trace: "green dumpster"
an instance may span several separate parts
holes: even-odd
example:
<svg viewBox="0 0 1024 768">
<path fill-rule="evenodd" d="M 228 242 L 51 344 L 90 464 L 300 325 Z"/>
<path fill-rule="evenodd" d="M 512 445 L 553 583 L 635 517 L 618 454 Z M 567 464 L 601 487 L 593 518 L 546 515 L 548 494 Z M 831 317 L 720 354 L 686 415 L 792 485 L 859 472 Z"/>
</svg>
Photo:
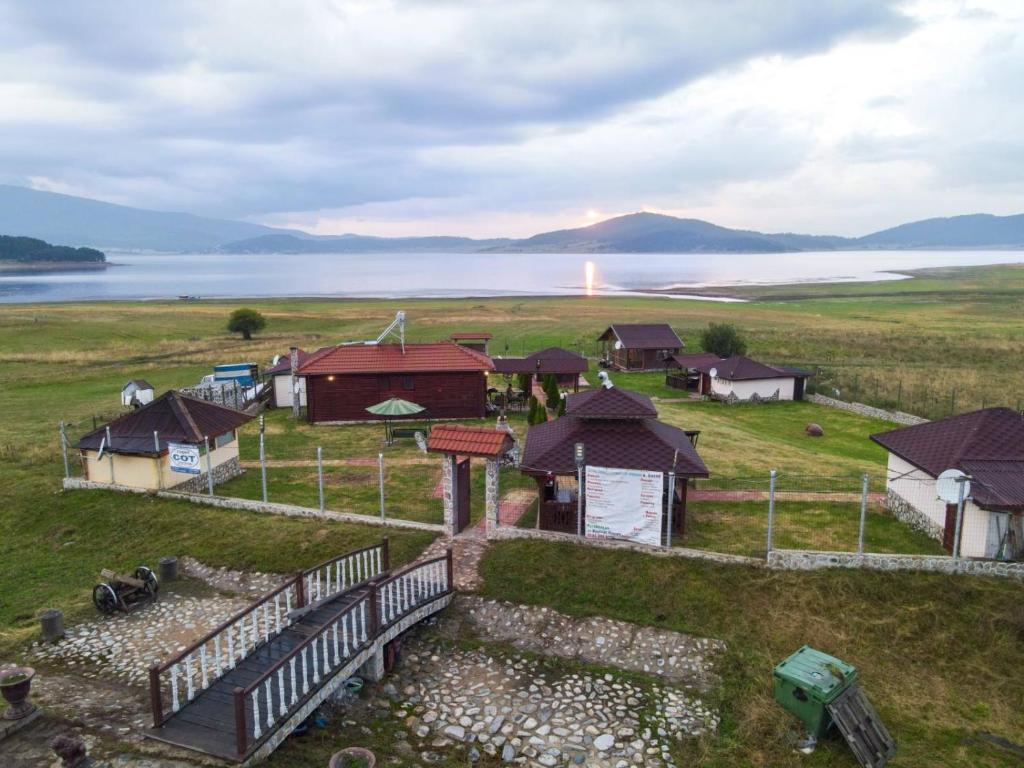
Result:
<svg viewBox="0 0 1024 768">
<path fill-rule="evenodd" d="M 836 658 L 805 645 L 774 668 L 774 699 L 784 708 L 803 722 L 809 734 L 816 739 L 820 739 L 832 724 L 832 717 L 825 708 L 857 681 L 858 674 L 856 668 Z"/>
</svg>

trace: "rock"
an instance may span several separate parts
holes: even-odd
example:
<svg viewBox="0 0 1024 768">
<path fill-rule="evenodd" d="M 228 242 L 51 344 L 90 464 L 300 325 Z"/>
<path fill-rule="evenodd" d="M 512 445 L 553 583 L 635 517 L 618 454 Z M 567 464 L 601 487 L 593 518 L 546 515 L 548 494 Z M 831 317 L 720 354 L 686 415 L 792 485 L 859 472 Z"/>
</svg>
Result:
<svg viewBox="0 0 1024 768">
<path fill-rule="evenodd" d="M 819 437 L 824 436 L 824 432 L 823 428 L 819 425 L 815 423 L 810 423 L 805 427 L 805 432 L 810 436 Z"/>
<path fill-rule="evenodd" d="M 516 749 L 510 744 L 506 742 L 502 749 L 501 759 L 505 762 L 510 762 L 514 761 L 517 755 Z"/>
<path fill-rule="evenodd" d="M 597 736 L 594 740 L 594 747 L 598 750 L 603 752 L 609 750 L 614 744 L 615 739 L 613 735 L 606 733 Z"/>
</svg>

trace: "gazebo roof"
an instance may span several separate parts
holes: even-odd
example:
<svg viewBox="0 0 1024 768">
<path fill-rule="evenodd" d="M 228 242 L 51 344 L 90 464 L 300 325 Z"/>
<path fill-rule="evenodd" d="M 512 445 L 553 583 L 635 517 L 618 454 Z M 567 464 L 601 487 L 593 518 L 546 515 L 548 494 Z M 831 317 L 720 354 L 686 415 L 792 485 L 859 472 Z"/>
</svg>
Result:
<svg viewBox="0 0 1024 768">
<path fill-rule="evenodd" d="M 447 424 L 435 426 L 428 437 L 427 448 L 430 452 L 492 458 L 500 458 L 513 447 L 513 439 L 507 431 L 502 429 Z"/>
<path fill-rule="evenodd" d="M 566 407 L 566 415 L 594 419 L 635 419 L 656 418 L 658 414 L 650 398 L 646 395 L 612 386 L 614 387 L 599 387 L 595 389 L 567 396 Z"/>
<path fill-rule="evenodd" d="M 545 474 L 566 475 L 575 473 L 574 445 L 584 443 L 586 461 L 588 465 L 666 472 L 674 470 L 679 477 L 708 477 L 708 470 L 683 430 L 653 419 L 625 420 L 589 419 L 568 415 L 530 428 L 521 465 L 523 473 L 535 475 Z"/>
<path fill-rule="evenodd" d="M 496 372 L 506 374 L 518 373 L 541 374 L 557 374 L 586 373 L 589 366 L 587 359 L 579 354 L 557 347 L 550 347 L 523 357 L 501 358 L 492 358 Z"/>
</svg>

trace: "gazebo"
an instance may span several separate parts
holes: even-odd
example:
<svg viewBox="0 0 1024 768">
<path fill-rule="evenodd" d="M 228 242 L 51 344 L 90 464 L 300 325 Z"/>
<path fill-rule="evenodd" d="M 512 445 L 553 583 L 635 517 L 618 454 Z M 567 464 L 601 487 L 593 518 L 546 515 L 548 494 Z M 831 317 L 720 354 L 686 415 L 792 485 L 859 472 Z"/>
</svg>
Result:
<svg viewBox="0 0 1024 768">
<path fill-rule="evenodd" d="M 573 391 L 578 391 L 580 377 L 588 371 L 589 363 L 585 357 L 574 352 L 557 347 L 549 347 L 524 357 L 492 358 L 495 372 L 508 376 L 519 374 L 529 374 L 536 377 L 538 381 L 547 374 L 554 374 L 559 387 L 572 387 Z"/>
<path fill-rule="evenodd" d="M 686 431 L 657 420 L 657 411 L 648 396 L 608 385 L 604 387 L 568 396 L 565 415 L 555 420 L 533 426 L 529 431 L 520 470 L 536 480 L 539 493 L 538 528 L 547 530 L 577 533 L 579 495 L 575 446 L 582 443 L 585 453 L 585 462 L 588 466 L 659 472 L 672 479 L 672 509 L 672 533 L 678 535 L 685 533 L 686 482 L 689 478 L 706 477 L 710 474 L 694 447 L 698 433 Z"/>
</svg>

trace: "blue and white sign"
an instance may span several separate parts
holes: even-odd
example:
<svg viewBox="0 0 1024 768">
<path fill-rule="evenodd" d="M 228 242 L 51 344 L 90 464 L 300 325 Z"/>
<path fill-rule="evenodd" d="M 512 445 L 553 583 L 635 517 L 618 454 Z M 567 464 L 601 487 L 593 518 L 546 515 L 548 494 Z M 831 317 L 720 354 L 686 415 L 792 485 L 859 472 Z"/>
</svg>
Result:
<svg viewBox="0 0 1024 768">
<path fill-rule="evenodd" d="M 171 472 L 176 472 L 196 475 L 201 473 L 200 452 L 198 445 L 168 443 L 168 452 Z"/>
</svg>

